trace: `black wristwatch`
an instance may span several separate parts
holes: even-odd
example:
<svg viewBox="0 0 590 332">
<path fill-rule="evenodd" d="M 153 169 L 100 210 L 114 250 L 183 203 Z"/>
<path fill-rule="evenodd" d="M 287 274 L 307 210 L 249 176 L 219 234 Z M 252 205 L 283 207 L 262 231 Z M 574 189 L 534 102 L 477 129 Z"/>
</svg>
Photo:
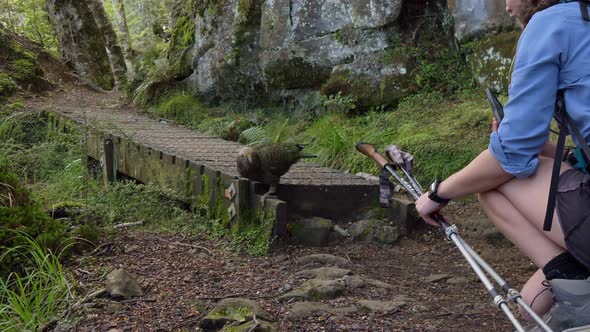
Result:
<svg viewBox="0 0 590 332">
<path fill-rule="evenodd" d="M 438 190 L 439 186 L 442 181 L 443 180 L 436 180 L 431 184 L 430 189 L 430 191 L 428 196 L 430 200 L 434 201 L 442 205 L 449 203 L 449 199 L 441 198 L 443 197 L 438 196 Z"/>
</svg>

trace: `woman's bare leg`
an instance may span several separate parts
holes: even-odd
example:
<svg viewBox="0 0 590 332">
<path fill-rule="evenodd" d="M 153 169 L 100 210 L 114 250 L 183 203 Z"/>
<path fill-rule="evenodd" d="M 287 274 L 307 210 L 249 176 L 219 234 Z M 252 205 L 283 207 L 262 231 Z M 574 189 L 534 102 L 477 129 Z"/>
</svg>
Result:
<svg viewBox="0 0 590 332">
<path fill-rule="evenodd" d="M 549 311 L 553 303 L 552 293 L 548 287 L 544 286 L 545 276 L 542 269 L 538 269 L 529 279 L 526 283 L 521 292 L 521 294 L 525 302 L 537 313 L 541 315 Z M 532 321 L 532 319 L 519 305 L 519 310 L 522 316 L 528 321 Z"/>
<path fill-rule="evenodd" d="M 564 252 L 564 249 L 547 237 L 521 214 L 503 194 L 495 190 L 479 194 L 479 199 L 484 210 L 492 222 L 504 236 L 514 244 L 540 268 L 527 282 L 521 291 L 523 299 L 537 314 L 543 315 L 550 309 L 552 302 L 551 292 L 545 290 L 542 282 L 546 279 L 541 268 L 552 258 Z M 519 307 L 520 314 L 529 322 L 532 318 L 523 310 Z"/>
<path fill-rule="evenodd" d="M 521 293 L 525 302 L 531 305 L 534 298 L 533 310 L 539 314 L 544 314 L 550 309 L 552 302 L 551 294 L 542 283 L 545 279 L 542 269 L 548 261 L 565 251 L 564 236 L 555 213 L 551 232 L 543 232 L 542 230 L 548 194 L 551 170 L 553 159 L 540 158 L 540 165 L 535 175 L 526 179 L 514 179 L 494 190 L 479 194 L 479 199 L 484 210 L 496 227 L 514 244 L 540 268 L 526 283 Z M 528 321 L 530 317 L 521 309 L 521 313 Z"/>
</svg>

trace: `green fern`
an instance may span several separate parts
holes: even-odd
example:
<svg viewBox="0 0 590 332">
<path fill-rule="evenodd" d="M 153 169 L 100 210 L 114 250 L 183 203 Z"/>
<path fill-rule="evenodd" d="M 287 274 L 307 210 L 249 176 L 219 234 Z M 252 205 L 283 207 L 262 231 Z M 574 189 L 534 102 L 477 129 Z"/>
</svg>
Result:
<svg viewBox="0 0 590 332">
<path fill-rule="evenodd" d="M 254 145 L 264 143 L 270 143 L 271 139 L 269 133 L 263 128 L 259 126 L 255 126 L 242 131 L 239 137 L 238 142 L 244 144 Z"/>
</svg>

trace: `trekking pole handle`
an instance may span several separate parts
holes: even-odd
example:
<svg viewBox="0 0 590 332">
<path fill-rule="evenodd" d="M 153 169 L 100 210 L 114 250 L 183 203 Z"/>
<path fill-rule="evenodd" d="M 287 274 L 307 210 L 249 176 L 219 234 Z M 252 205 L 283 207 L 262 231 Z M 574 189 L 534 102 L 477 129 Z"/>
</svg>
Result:
<svg viewBox="0 0 590 332">
<path fill-rule="evenodd" d="M 361 153 L 373 159 L 382 168 L 384 168 L 388 163 L 387 159 L 378 152 L 374 145 L 367 143 L 362 142 L 358 142 L 355 144 L 355 148 Z"/>
</svg>

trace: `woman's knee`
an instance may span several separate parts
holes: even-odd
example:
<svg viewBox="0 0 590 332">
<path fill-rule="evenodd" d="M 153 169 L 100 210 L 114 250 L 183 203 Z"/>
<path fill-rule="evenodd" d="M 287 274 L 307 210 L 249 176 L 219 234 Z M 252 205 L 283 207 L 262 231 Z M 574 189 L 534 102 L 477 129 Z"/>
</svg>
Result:
<svg viewBox="0 0 590 332">
<path fill-rule="evenodd" d="M 496 190 L 492 190 L 490 191 L 479 193 L 477 193 L 477 197 L 479 202 L 481 206 L 488 216 L 492 213 L 493 213 L 495 209 L 498 205 L 498 194 L 499 194 Z"/>
</svg>

